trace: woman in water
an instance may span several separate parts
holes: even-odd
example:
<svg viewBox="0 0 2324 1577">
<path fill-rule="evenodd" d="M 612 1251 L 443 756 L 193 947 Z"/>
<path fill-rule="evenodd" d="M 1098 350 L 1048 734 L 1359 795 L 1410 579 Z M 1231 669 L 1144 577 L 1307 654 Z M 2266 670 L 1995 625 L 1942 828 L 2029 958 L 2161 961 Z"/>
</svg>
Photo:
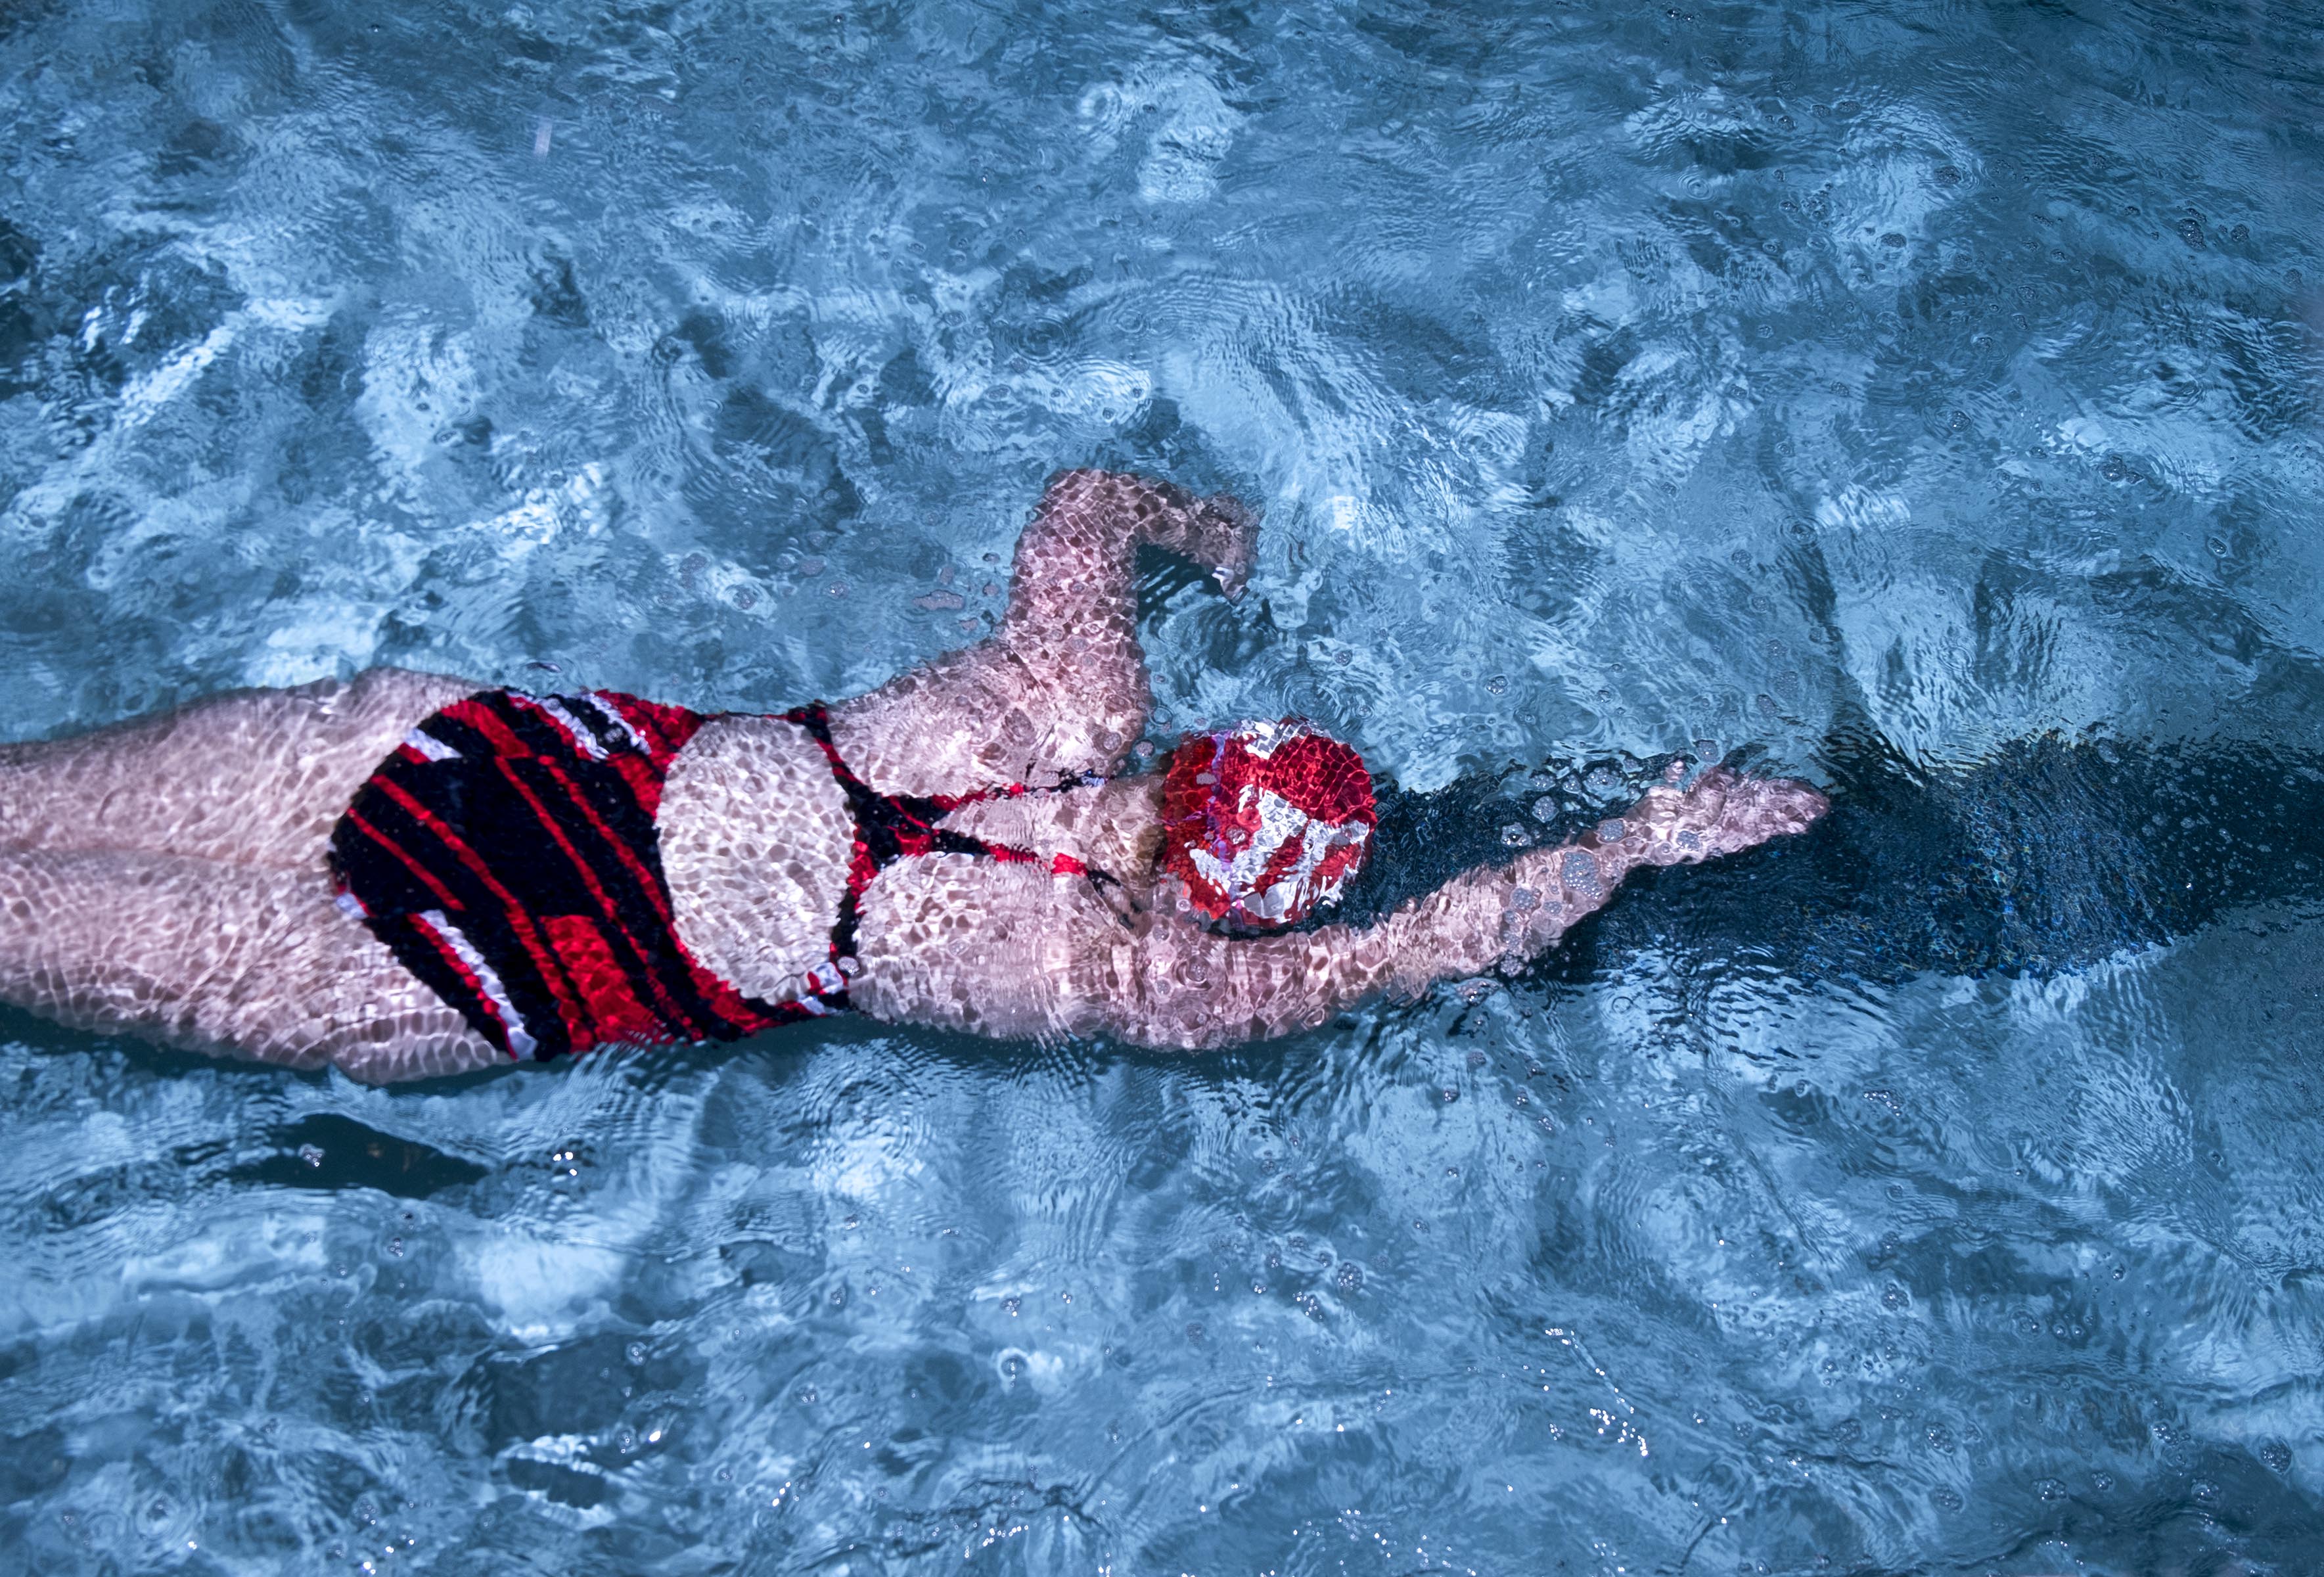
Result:
<svg viewBox="0 0 2324 1577">
<path fill-rule="evenodd" d="M 848 702 L 773 715 L 700 715 L 606 691 L 543 697 L 394 669 L 290 689 L 239 693 L 74 738 L 0 749 L 0 998 L 71 1025 L 388 1082 L 632 1041 L 727 1039 L 839 1009 L 1003 1038 L 1105 1037 L 1151 1047 L 1204 1048 L 1302 1030 L 1359 1001 L 1531 959 L 1606 900 L 1631 869 L 1712 859 L 1808 826 L 1827 803 L 1804 783 L 1711 770 L 1683 789 L 1674 780 L 1572 844 L 1470 872 L 1368 926 L 1286 929 L 1335 897 L 1369 847 L 1373 798 L 1356 753 L 1292 722 L 1188 737 L 1161 772 L 1110 777 L 1146 729 L 1150 696 L 1135 628 L 1134 555 L 1149 543 L 1210 567 L 1231 597 L 1249 574 L 1257 521 L 1238 504 L 1131 476 L 1084 470 L 1054 479 L 1018 546 L 1009 612 L 998 633 Z"/>
</svg>

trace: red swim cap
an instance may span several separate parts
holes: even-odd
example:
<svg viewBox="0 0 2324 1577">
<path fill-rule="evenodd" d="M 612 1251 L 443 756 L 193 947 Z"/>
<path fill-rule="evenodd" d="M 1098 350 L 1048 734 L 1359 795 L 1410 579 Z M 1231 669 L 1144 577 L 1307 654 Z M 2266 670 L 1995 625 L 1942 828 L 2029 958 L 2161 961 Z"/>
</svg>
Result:
<svg viewBox="0 0 2324 1577">
<path fill-rule="evenodd" d="M 1304 722 L 1287 718 L 1277 724 L 1250 723 L 1235 730 L 1186 735 L 1172 756 L 1164 788 L 1162 869 L 1179 881 L 1193 909 L 1209 918 L 1267 929 L 1295 924 L 1320 904 L 1335 902 L 1343 885 L 1363 864 L 1377 819 L 1370 781 L 1360 756 L 1351 747 L 1314 733 Z"/>
</svg>

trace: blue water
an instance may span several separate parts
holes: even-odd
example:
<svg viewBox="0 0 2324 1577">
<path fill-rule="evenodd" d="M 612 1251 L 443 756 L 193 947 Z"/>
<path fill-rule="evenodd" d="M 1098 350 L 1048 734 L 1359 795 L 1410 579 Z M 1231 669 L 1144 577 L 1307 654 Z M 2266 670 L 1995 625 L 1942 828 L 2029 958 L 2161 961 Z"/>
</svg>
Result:
<svg viewBox="0 0 2324 1577">
<path fill-rule="evenodd" d="M 1133 6 L 19 0 L 0 18 L 0 732 L 39 738 L 213 693 L 392 663 L 758 709 L 859 689 L 988 627 L 1012 539 L 1050 468 L 1113 463 L 1240 493 L 1267 512 L 1253 593 L 1231 605 L 1168 565 L 1148 577 L 1160 738 L 1198 720 L 1305 711 L 1395 781 L 1374 903 L 1588 813 L 1666 752 L 1747 749 L 1836 788 L 1832 823 L 1795 847 L 1642 883 L 1540 970 L 1218 1058 L 987 1044 L 849 1022 L 702 1054 L 622 1054 L 392 1092 L 235 1066 L 0 1019 L 0 1567 L 47 1572 L 2304 1572 L 2324 1569 L 2323 495 L 2324 39 L 2311 9 L 2253 3 Z"/>
</svg>

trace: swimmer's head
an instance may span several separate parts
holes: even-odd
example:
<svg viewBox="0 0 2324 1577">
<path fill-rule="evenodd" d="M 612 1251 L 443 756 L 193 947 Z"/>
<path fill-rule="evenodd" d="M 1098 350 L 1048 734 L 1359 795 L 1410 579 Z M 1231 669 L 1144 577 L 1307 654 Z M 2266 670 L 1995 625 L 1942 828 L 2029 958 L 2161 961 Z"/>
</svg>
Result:
<svg viewBox="0 0 2324 1577">
<path fill-rule="evenodd" d="M 1360 756 L 1349 746 L 1314 733 L 1302 721 L 1287 719 L 1185 736 L 1173 753 L 1164 785 L 1162 871 L 1195 914 L 1235 928 L 1275 929 L 1297 923 L 1321 906 L 1332 905 L 1365 862 L 1377 818 L 1370 781 Z"/>
</svg>

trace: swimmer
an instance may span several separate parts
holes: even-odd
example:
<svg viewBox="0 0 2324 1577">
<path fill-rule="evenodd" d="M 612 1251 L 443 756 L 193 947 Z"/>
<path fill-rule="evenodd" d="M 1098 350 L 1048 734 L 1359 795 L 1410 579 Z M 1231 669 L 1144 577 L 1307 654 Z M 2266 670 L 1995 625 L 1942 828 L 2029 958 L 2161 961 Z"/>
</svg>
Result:
<svg viewBox="0 0 2324 1577">
<path fill-rule="evenodd" d="M 1146 544 L 1185 556 L 1239 595 L 1250 567 L 1258 522 L 1241 505 L 1126 475 L 1081 470 L 1055 477 L 1018 545 L 1007 616 L 996 633 L 849 701 L 768 715 L 696 713 L 608 691 L 538 696 L 402 669 L 217 698 L 72 738 L 0 748 L 0 999 L 75 1027 L 384 1083 L 631 1043 L 727 1040 L 837 1010 L 1006 1038 L 1102 1038 L 1152 1047 L 1200 1049 L 1298 1032 L 1373 997 L 1416 998 L 1436 982 L 1520 966 L 1608 900 L 1631 870 L 1717 858 L 1807 827 L 1827 806 L 1805 783 L 1710 770 L 1687 787 L 1676 778 L 1575 842 L 1467 873 L 1364 927 L 1297 924 L 1331 904 L 1370 852 L 1372 788 L 1355 752 L 1291 720 L 1188 736 L 1157 770 L 1122 774 L 1147 727 L 1150 696 L 1136 632 L 1135 553 Z"/>
</svg>

